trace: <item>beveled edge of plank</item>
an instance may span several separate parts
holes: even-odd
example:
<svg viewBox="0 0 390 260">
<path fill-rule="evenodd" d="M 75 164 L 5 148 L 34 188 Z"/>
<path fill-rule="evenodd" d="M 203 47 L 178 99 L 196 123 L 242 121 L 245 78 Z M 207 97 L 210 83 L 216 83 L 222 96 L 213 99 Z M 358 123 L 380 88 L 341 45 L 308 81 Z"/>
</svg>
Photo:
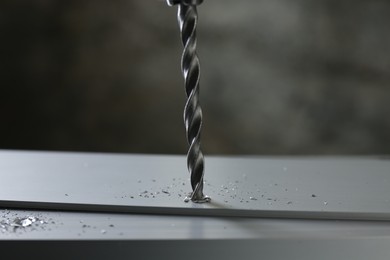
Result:
<svg viewBox="0 0 390 260">
<path fill-rule="evenodd" d="M 290 219 L 332 220 L 346 220 L 369 221 L 390 221 L 390 213 L 376 212 L 357 212 L 329 211 L 317 212 L 319 211 L 304 211 L 282 210 L 251 210 L 243 209 L 221 208 L 188 208 L 166 207 L 159 207 L 115 205 L 96 204 L 68 203 L 25 201 L 20 201 L 0 200 L 0 208 L 15 209 L 43 210 L 84 212 L 105 213 L 138 214 L 169 215 L 189 216 L 226 217 L 265 218 Z"/>
</svg>

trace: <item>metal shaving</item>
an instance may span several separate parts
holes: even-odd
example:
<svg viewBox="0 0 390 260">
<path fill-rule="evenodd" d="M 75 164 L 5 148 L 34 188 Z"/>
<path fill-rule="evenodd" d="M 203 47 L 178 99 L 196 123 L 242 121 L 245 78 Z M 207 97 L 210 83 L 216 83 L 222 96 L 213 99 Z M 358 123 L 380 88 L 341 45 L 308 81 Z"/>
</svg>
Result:
<svg viewBox="0 0 390 260">
<path fill-rule="evenodd" d="M 35 227 L 41 225 L 46 224 L 46 222 L 34 216 L 28 216 L 24 217 L 17 217 L 10 219 L 1 220 L 0 223 L 0 228 L 2 232 L 11 231 L 13 231 L 25 229 L 33 226 Z"/>
</svg>

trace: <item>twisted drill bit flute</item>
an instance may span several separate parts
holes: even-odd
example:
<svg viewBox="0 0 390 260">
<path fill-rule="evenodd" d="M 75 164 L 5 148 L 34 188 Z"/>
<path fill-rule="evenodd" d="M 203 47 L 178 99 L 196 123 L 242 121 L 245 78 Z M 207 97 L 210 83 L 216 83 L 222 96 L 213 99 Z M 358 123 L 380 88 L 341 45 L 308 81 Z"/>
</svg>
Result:
<svg viewBox="0 0 390 260">
<path fill-rule="evenodd" d="M 181 33 L 181 37 L 184 48 L 181 60 L 182 71 L 185 81 L 185 88 L 187 97 L 187 101 L 184 110 L 184 120 L 189 148 L 187 155 L 187 167 L 191 177 L 192 193 L 185 199 L 186 203 L 190 200 L 197 203 L 207 202 L 211 199 L 203 194 L 204 158 L 201 150 L 200 143 L 202 120 L 202 111 L 199 102 L 199 91 L 200 69 L 199 60 L 196 51 L 196 46 L 197 42 L 196 35 L 196 29 L 198 17 L 197 14 L 197 5 L 201 4 L 204 0 L 167 0 L 168 6 L 178 5 L 178 20 Z"/>
</svg>

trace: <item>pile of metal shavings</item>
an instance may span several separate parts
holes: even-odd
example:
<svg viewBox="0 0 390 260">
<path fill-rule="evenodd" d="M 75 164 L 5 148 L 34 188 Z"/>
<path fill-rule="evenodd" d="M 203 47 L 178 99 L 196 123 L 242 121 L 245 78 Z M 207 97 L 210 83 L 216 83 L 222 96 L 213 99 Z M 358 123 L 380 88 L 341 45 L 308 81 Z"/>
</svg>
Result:
<svg viewBox="0 0 390 260">
<path fill-rule="evenodd" d="M 43 219 L 43 217 L 39 215 L 33 214 L 20 216 L 22 215 L 19 213 L 8 210 L 3 210 L 0 219 L 0 232 L 3 233 L 29 231 L 41 230 L 45 230 L 48 223 L 53 223 L 53 219 L 47 220 Z"/>
<path fill-rule="evenodd" d="M 162 186 L 158 185 L 158 183 L 155 179 L 147 180 L 138 180 L 138 183 L 143 183 L 140 186 L 141 189 L 139 190 L 138 194 L 122 195 L 121 198 L 128 198 L 133 199 L 136 197 L 150 199 L 154 199 L 159 197 L 170 198 L 168 199 L 185 198 L 190 192 L 190 188 L 186 187 L 187 183 L 189 183 L 189 179 L 179 178 L 173 178 L 169 185 Z M 148 190 L 143 188 L 148 187 Z M 119 196 L 114 197 L 118 198 Z"/>
</svg>

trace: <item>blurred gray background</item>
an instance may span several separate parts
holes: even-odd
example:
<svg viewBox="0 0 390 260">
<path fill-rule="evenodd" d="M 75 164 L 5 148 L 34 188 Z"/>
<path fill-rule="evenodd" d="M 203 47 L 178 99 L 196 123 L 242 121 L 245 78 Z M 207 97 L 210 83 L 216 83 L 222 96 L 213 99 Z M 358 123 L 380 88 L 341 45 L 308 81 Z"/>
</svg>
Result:
<svg viewBox="0 0 390 260">
<path fill-rule="evenodd" d="M 201 101 L 204 117 L 202 143 L 205 154 L 390 154 L 390 119 L 389 115 L 390 85 L 390 1 L 380 0 L 294 0 L 206 0 L 199 8 L 198 51 L 201 62 Z M 147 153 L 186 153 L 187 147 L 182 117 L 185 95 L 180 68 L 181 45 L 176 17 L 176 8 L 167 6 L 165 1 L 151 0 L 64 0 L 2 0 L 0 4 L 0 135 L 0 148 L 19 149 Z"/>
</svg>

